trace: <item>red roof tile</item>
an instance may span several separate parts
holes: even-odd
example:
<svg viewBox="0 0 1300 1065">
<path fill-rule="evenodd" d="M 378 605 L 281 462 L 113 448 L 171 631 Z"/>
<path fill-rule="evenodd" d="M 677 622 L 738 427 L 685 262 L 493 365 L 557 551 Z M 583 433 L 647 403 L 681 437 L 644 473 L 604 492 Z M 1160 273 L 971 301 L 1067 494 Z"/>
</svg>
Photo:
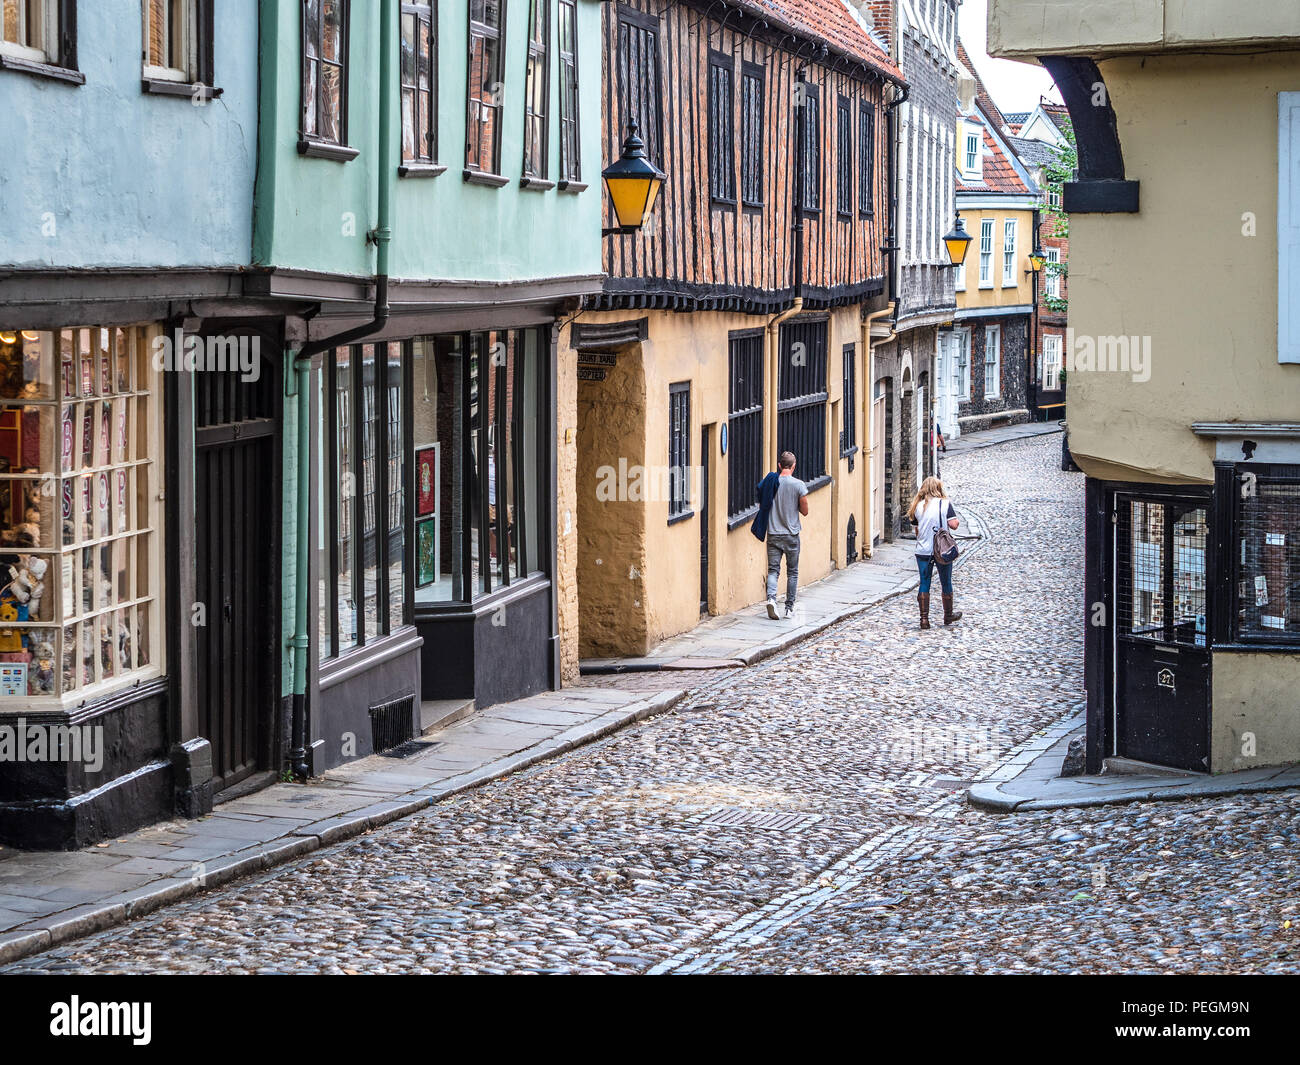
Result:
<svg viewBox="0 0 1300 1065">
<path fill-rule="evenodd" d="M 982 182 L 972 182 L 963 180 L 959 172 L 956 184 L 956 192 L 991 192 L 1009 194 L 1027 195 L 1029 191 L 1012 164 L 1007 158 L 987 128 L 983 132 L 983 139 L 986 151 L 983 158 L 982 171 Z"/>
<path fill-rule="evenodd" d="M 769 23 L 809 39 L 825 41 L 833 51 L 861 60 L 886 77 L 900 83 L 906 80 L 881 46 L 875 42 L 844 5 L 843 0 L 733 0 L 739 7 L 766 19 Z"/>
</svg>

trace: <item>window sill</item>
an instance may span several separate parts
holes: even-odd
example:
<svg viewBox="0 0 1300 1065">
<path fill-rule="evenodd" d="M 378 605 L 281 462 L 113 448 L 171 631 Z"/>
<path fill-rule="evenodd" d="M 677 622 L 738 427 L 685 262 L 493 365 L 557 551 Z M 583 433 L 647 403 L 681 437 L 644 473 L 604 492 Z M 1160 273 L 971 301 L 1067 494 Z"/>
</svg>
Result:
<svg viewBox="0 0 1300 1065">
<path fill-rule="evenodd" d="M 507 185 L 510 181 L 507 177 L 478 170 L 467 168 L 463 170 L 463 179 L 466 183 L 497 188 Z"/>
<path fill-rule="evenodd" d="M 874 219 L 874 210 L 864 211 L 859 210 L 859 220 L 869 220 Z"/>
<path fill-rule="evenodd" d="M 711 200 L 710 204 L 711 208 L 717 208 L 727 210 L 734 211 L 737 205 L 736 198 L 732 198 L 717 196 L 711 196 Z"/>
<path fill-rule="evenodd" d="M 853 220 L 852 212 L 837 211 L 837 220 L 844 223 L 851 223 Z"/>
<path fill-rule="evenodd" d="M 524 175 L 519 182 L 521 187 L 533 191 L 544 192 L 555 188 L 555 182 L 535 176 L 529 175 Z"/>
<path fill-rule="evenodd" d="M 667 525 L 670 526 L 686 521 L 694 517 L 695 513 L 693 510 L 687 510 L 681 513 L 669 516 L 667 520 Z"/>
<path fill-rule="evenodd" d="M 77 70 L 49 63 L 22 58 L 0 51 L 0 68 L 72 84 L 83 85 L 86 80 L 84 73 Z"/>
<path fill-rule="evenodd" d="M 144 76 L 141 83 L 143 93 L 148 94 L 186 99 L 207 101 L 221 97 L 224 89 L 210 86 L 200 82 L 186 82 L 161 79 Z"/>
<path fill-rule="evenodd" d="M 806 483 L 810 494 L 814 491 L 832 483 L 832 476 L 824 474 Z"/>
<path fill-rule="evenodd" d="M 855 444 L 847 449 L 840 451 L 840 459 L 845 459 L 857 454 L 859 450 L 858 446 Z"/>
<path fill-rule="evenodd" d="M 398 628 L 391 634 L 373 639 L 362 646 L 348 648 L 337 656 L 320 660 L 318 668 L 318 685 L 322 691 L 367 672 L 395 658 L 417 650 L 424 642 L 412 624 Z"/>
<path fill-rule="evenodd" d="M 526 577 L 514 577 L 509 585 L 498 584 L 486 595 L 477 590 L 473 601 L 418 602 L 414 603 L 414 618 L 416 623 L 440 621 L 452 621 L 469 616 L 478 617 L 493 613 L 503 605 L 513 600 L 537 594 L 551 586 L 551 580 L 541 571 L 533 571 Z"/>
<path fill-rule="evenodd" d="M 348 146 L 306 138 L 301 138 L 297 145 L 299 154 L 306 157 L 326 159 L 341 162 L 346 162 L 357 157 L 360 153 L 359 149 Z"/>
<path fill-rule="evenodd" d="M 398 166 L 398 176 L 404 178 L 431 178 L 439 176 L 448 169 L 445 165 L 430 163 L 411 163 Z"/>
<path fill-rule="evenodd" d="M 1217 652 L 1242 653 L 1253 653 L 1258 652 L 1296 654 L 1300 652 L 1300 636 L 1273 639 L 1242 637 L 1238 636 L 1234 643 L 1214 643 L 1210 650 Z"/>
<path fill-rule="evenodd" d="M 742 201 L 742 209 L 745 214 L 750 215 L 761 215 L 764 208 L 764 203 L 751 203 Z"/>
<path fill-rule="evenodd" d="M 749 508 L 735 515 L 728 518 L 727 528 L 729 532 L 743 525 L 750 524 L 759 511 L 760 507 L 756 504 Z"/>
<path fill-rule="evenodd" d="M 588 184 L 579 181 L 560 180 L 557 185 L 558 191 L 573 194 L 577 194 L 583 192 L 589 187 Z"/>
</svg>

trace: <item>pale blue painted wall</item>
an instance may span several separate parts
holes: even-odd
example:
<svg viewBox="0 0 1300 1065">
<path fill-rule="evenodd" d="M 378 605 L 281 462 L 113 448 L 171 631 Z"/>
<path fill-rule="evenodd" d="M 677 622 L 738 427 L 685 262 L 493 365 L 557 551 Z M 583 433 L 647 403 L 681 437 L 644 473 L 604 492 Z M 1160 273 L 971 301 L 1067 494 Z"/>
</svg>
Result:
<svg viewBox="0 0 1300 1065">
<path fill-rule="evenodd" d="M 215 80 L 224 96 L 198 107 L 188 99 L 147 95 L 141 90 L 142 3 L 137 0 L 80 0 L 78 7 L 78 64 L 86 84 L 75 85 L 0 69 L 0 262 L 24 268 L 139 267 L 203 267 L 247 264 L 250 254 L 257 129 L 257 0 L 219 0 L 215 5 Z"/>
</svg>

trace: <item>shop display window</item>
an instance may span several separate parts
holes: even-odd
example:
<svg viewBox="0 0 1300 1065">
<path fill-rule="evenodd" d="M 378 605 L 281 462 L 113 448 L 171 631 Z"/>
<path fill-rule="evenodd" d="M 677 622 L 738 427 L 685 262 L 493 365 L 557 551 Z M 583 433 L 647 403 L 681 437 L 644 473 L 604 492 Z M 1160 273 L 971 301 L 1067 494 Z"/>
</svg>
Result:
<svg viewBox="0 0 1300 1065">
<path fill-rule="evenodd" d="M 54 704 L 79 702 L 160 671 L 159 630 L 161 530 L 160 489 L 160 394 L 149 347 L 157 330 L 144 327 L 0 331 L 0 711 L 38 699 Z"/>
<path fill-rule="evenodd" d="M 1236 638 L 1243 642 L 1280 643 L 1300 646 L 1300 466 L 1273 466 L 1248 472 L 1238 503 L 1236 530 Z"/>
</svg>

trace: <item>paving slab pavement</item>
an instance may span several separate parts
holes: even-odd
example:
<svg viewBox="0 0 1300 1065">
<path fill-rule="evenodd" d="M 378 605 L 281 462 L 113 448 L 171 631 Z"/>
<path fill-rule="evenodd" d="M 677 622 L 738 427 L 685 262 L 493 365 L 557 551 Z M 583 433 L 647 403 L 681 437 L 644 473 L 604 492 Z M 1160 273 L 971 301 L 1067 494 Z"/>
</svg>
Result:
<svg viewBox="0 0 1300 1065">
<path fill-rule="evenodd" d="M 482 709 L 389 753 L 361 758 L 304 784 L 279 783 L 221 805 L 206 818 L 157 824 L 77 852 L 26 852 L 0 847 L 0 964 L 5 964 L 69 939 L 102 930 L 204 890 L 287 861 L 413 813 L 451 795 L 508 774 L 601 737 L 625 725 L 668 710 L 687 694 L 680 689 L 656 692 L 567 689 Z"/>
<path fill-rule="evenodd" d="M 1300 766 L 1259 768 L 1215 775 L 1179 772 L 1153 768 L 1150 772 L 1130 771 L 1063 777 L 1059 774 L 1070 740 L 1083 733 L 1084 717 L 1082 713 L 1070 715 L 1012 751 L 1009 757 L 989 770 L 967 790 L 967 801 L 977 807 L 1000 812 L 1025 812 L 1143 801 L 1188 799 L 1300 787 Z"/>
<path fill-rule="evenodd" d="M 946 440 L 947 451 L 940 453 L 940 463 L 945 455 L 957 454 L 999 444 L 1063 431 L 1063 422 L 1059 421 L 1049 422 L 1029 422 L 964 433 L 958 438 Z"/>
</svg>

